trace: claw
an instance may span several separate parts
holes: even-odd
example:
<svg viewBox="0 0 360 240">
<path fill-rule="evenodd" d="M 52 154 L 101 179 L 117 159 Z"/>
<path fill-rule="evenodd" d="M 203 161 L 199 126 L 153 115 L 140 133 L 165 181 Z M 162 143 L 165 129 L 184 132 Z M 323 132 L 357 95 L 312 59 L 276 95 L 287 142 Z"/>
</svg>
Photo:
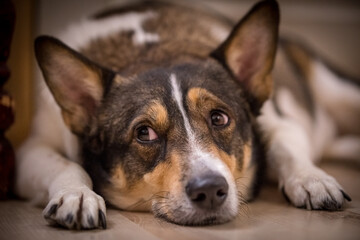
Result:
<svg viewBox="0 0 360 240">
<path fill-rule="evenodd" d="M 344 198 L 350 202 L 351 201 L 352 201 L 351 197 L 346 193 L 342 190 L 340 190 Z"/>
<path fill-rule="evenodd" d="M 51 215 L 55 214 L 58 208 L 58 204 L 54 204 L 54 206 L 53 204 L 44 216 L 45 218 L 49 218 Z"/>
<path fill-rule="evenodd" d="M 88 216 L 87 219 L 89 226 L 89 228 L 94 228 L 95 226 L 94 220 L 92 216 Z"/>
<path fill-rule="evenodd" d="M 336 201 L 332 199 L 328 199 L 324 201 L 322 206 L 318 209 L 321 210 L 323 210 L 336 211 L 341 209 L 341 204 L 336 202 Z"/>
<path fill-rule="evenodd" d="M 107 228 L 106 218 L 105 215 L 102 210 L 99 210 L 99 226 L 100 224 L 102 228 L 105 229 Z"/>
<path fill-rule="evenodd" d="M 284 187 L 282 187 L 281 190 L 282 193 L 287 202 L 291 203 L 291 202 L 285 191 Z"/>
<path fill-rule="evenodd" d="M 69 224 L 71 224 L 72 223 L 74 218 L 73 214 L 69 213 L 66 217 L 64 221 Z"/>
</svg>

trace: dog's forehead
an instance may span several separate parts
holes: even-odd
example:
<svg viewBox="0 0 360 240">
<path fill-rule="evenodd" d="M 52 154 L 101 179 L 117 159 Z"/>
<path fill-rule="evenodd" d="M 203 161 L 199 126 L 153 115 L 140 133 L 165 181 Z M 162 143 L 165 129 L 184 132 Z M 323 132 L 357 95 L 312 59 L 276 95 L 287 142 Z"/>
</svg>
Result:
<svg viewBox="0 0 360 240">
<path fill-rule="evenodd" d="M 219 64 L 214 61 L 211 60 L 180 64 L 166 68 L 157 68 L 149 70 L 131 78 L 126 84 L 120 84 L 115 88 L 116 90 L 115 94 L 120 96 L 122 99 L 126 98 L 131 101 L 138 102 L 144 102 L 156 99 L 161 99 L 166 103 L 171 102 L 169 98 L 173 98 L 172 93 L 171 76 L 176 76 L 177 82 L 179 85 L 179 89 L 184 96 L 192 88 L 203 88 L 227 102 L 234 102 L 242 95 L 240 85 L 233 80 L 229 73 Z M 121 101 L 120 102 L 126 103 L 129 101 Z"/>
</svg>

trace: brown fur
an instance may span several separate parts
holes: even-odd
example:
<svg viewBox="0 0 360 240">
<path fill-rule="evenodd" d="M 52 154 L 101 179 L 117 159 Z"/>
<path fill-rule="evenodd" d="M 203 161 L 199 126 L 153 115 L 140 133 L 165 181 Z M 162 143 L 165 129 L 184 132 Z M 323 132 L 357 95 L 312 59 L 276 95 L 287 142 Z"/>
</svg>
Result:
<svg viewBox="0 0 360 240">
<path fill-rule="evenodd" d="M 211 26 L 211 24 L 230 29 L 228 22 L 220 22 L 211 15 L 202 12 L 199 17 L 199 12 L 185 7 L 168 5 L 162 5 L 157 9 L 155 17 L 145 22 L 143 27 L 146 32 L 159 34 L 160 40 L 159 44 L 156 43 L 138 46 L 133 44 L 132 38 L 133 34 L 131 31 L 118 33 L 115 33 L 111 36 L 93 41 L 87 46 L 81 49 L 80 52 L 92 60 L 100 63 L 104 66 L 114 71 L 121 72 L 123 75 L 128 76 L 141 73 L 154 67 L 168 67 L 173 65 L 198 59 L 203 59 L 209 56 L 209 55 L 219 43 L 219 40 L 214 38 L 207 26 Z M 136 10 L 142 12 L 141 9 Z"/>
</svg>

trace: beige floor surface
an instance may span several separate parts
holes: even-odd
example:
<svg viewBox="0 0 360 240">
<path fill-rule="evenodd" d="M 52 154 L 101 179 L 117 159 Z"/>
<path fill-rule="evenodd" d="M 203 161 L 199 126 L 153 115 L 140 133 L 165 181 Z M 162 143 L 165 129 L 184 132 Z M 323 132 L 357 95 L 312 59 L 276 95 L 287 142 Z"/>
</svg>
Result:
<svg viewBox="0 0 360 240">
<path fill-rule="evenodd" d="M 171 224 L 155 218 L 149 213 L 134 213 L 108 210 L 108 230 L 80 231 L 71 231 L 50 227 L 41 216 L 42 209 L 31 206 L 26 202 L 16 200 L 0 202 L 0 240 L 43 239 L 55 240 L 64 239 L 164 239 L 172 240 L 189 239 L 209 240 L 216 239 L 295 239 L 360 239 L 360 165 L 340 163 L 328 163 L 323 166 L 327 171 L 336 177 L 353 199 L 351 203 L 347 204 L 344 210 L 339 212 L 309 211 L 294 208 L 285 201 L 277 190 L 275 185 L 266 185 L 257 200 L 249 204 L 236 220 L 222 225 L 206 227 L 183 227 Z M 344 0 L 340 1 L 310 0 L 281 0 L 282 18 L 281 32 L 285 34 L 295 34 L 308 41 L 318 51 L 336 65 L 355 76 L 360 76 L 360 49 L 359 45 L 360 33 L 360 1 Z M 109 0 L 105 1 L 91 0 L 74 1 L 70 0 L 37 0 L 36 13 L 37 34 L 50 34 L 76 19 L 80 12 L 92 12 L 103 5 L 112 4 L 124 0 Z M 17 100 L 17 114 L 18 120 L 13 129 L 15 134 L 10 134 L 10 138 L 17 145 L 16 137 L 25 130 L 17 126 L 24 126 L 23 116 L 25 104 L 17 99 L 25 94 L 18 89 L 24 89 L 28 96 L 31 88 L 19 88 L 19 86 L 28 86 L 28 78 L 20 77 L 10 80 L 9 89 Z M 255 1 L 238 1 L 234 0 L 208 1 L 203 1 L 234 19 L 238 19 Z M 12 53 L 17 61 L 24 58 L 21 51 L 17 56 L 15 49 Z M 24 45 L 23 38 L 20 38 L 15 48 Z M 31 102 L 29 98 L 24 102 Z M 22 26 L 28 30 L 27 25 Z M 22 3 L 18 6 L 26 6 Z"/>
<path fill-rule="evenodd" d="M 360 165 L 330 162 L 322 165 L 326 171 L 336 177 L 353 199 L 351 203 L 347 203 L 343 211 L 332 212 L 322 211 L 309 211 L 292 207 L 284 199 L 273 184 L 266 184 L 258 198 L 253 202 L 247 205 L 237 219 L 226 224 L 203 227 L 186 227 L 175 225 L 153 217 L 150 213 L 144 213 L 124 212 L 112 209 L 107 212 L 108 229 L 104 230 L 78 231 L 71 231 L 49 226 L 41 215 L 42 209 L 31 206 L 26 202 L 16 200 L 0 202 L 0 240 L 27 239 L 48 239 L 52 240 L 65 239 L 145 239 L 149 240 L 154 239 L 180 240 L 187 239 L 209 240 L 216 239 L 310 239 L 331 239 L 352 240 L 360 239 Z"/>
</svg>

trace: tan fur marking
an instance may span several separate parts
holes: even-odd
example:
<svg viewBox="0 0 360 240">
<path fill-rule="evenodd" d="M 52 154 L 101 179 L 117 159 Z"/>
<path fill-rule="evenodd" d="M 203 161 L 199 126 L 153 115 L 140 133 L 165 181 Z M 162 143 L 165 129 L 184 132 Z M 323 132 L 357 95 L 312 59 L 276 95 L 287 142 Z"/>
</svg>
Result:
<svg viewBox="0 0 360 240">
<path fill-rule="evenodd" d="M 121 167 L 117 167 L 112 176 L 112 187 L 108 188 L 103 191 L 109 201 L 116 206 L 126 210 L 141 211 L 149 211 L 151 208 L 152 202 L 157 199 L 161 199 L 171 190 L 172 194 L 180 194 L 183 189 L 180 180 L 181 176 L 180 161 L 181 157 L 176 153 L 170 153 L 170 159 L 157 165 L 153 171 L 143 175 L 145 176 L 134 185 L 127 185 L 125 175 Z"/>
<path fill-rule="evenodd" d="M 230 155 L 220 149 L 215 145 L 211 145 L 209 148 L 210 152 L 216 157 L 221 160 L 227 165 L 230 170 L 230 171 L 233 175 L 236 169 L 236 159 L 234 155 Z"/>
<path fill-rule="evenodd" d="M 117 188 L 121 190 L 125 189 L 127 184 L 127 183 L 124 171 L 122 168 L 123 167 L 117 166 L 119 167 L 116 167 L 113 173 L 111 180 L 114 185 Z"/>
<path fill-rule="evenodd" d="M 251 161 L 251 148 L 250 144 L 245 144 L 243 150 L 243 157 L 242 166 L 237 166 L 239 162 L 234 155 L 229 155 L 215 146 L 211 146 L 210 150 L 215 156 L 223 161 L 229 168 L 237 185 L 238 193 L 241 194 L 242 200 L 248 200 L 247 197 L 251 198 L 249 185 L 250 187 L 254 177 L 255 167 L 250 165 Z"/>
<path fill-rule="evenodd" d="M 149 185 L 154 189 L 156 189 L 155 192 L 166 192 L 172 190 L 177 189 L 177 191 L 181 191 L 180 182 L 180 175 L 181 171 L 180 166 L 180 157 L 177 153 L 172 153 L 169 161 L 166 161 L 157 165 L 153 171 L 144 175 L 144 182 Z"/>
<path fill-rule="evenodd" d="M 189 90 L 188 95 L 188 101 L 190 110 L 197 112 L 199 110 L 200 110 L 205 107 L 208 109 L 213 108 L 219 107 L 219 105 L 225 105 L 222 100 L 217 97 L 205 89 L 201 88 L 193 88 Z"/>
<path fill-rule="evenodd" d="M 167 128 L 169 124 L 168 114 L 167 111 L 160 101 L 153 101 L 149 107 L 147 113 L 152 120 L 159 126 L 157 127 L 166 128 Z"/>
<path fill-rule="evenodd" d="M 255 166 L 252 166 L 241 172 L 241 174 L 237 175 L 239 176 L 235 175 L 235 179 L 238 191 L 238 192 L 243 200 L 247 200 L 252 197 L 250 193 L 251 188 L 250 190 L 249 186 L 251 186 L 251 184 L 255 176 L 255 170 L 256 170 Z"/>
<path fill-rule="evenodd" d="M 246 170 L 250 166 L 252 154 L 252 148 L 250 143 L 246 144 L 245 144 L 243 148 L 243 167 L 242 169 Z"/>
<path fill-rule="evenodd" d="M 251 147 L 250 143 L 246 143 L 243 148 L 243 159 L 242 164 L 244 165 L 237 167 L 234 173 L 234 177 L 237 185 L 238 193 L 240 193 L 243 200 L 249 200 L 246 198 L 251 198 L 250 191 L 251 189 L 248 187 L 252 185 L 251 184 L 255 175 L 254 172 L 256 168 L 253 166 L 251 166 Z"/>
<path fill-rule="evenodd" d="M 119 85 L 131 82 L 130 79 L 126 78 L 123 77 L 117 74 L 114 78 L 114 83 L 118 85 Z"/>
<path fill-rule="evenodd" d="M 206 97 L 209 96 L 214 96 L 205 89 L 201 88 L 191 88 L 188 93 L 188 97 L 189 101 L 193 103 L 192 106 L 198 107 L 201 103 L 207 99 Z M 215 95 L 214 97 L 216 98 Z"/>
</svg>

